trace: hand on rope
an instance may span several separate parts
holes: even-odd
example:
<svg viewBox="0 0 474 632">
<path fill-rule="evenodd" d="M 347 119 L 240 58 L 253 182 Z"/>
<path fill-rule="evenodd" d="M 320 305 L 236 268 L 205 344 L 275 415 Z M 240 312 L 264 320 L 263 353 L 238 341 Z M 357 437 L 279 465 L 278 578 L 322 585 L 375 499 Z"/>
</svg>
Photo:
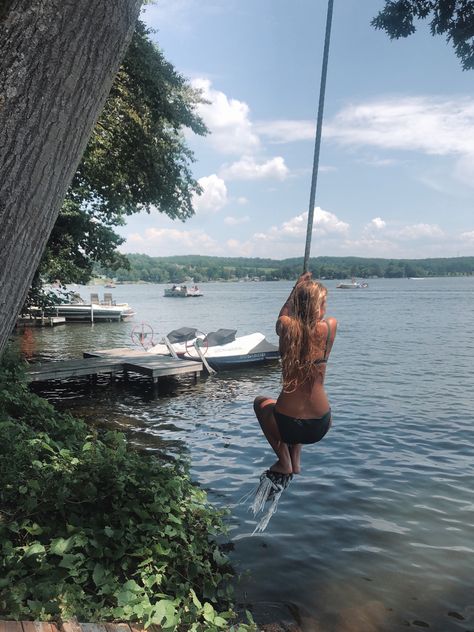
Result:
<svg viewBox="0 0 474 632">
<path fill-rule="evenodd" d="M 296 282 L 295 287 L 299 285 L 308 281 L 312 280 L 312 272 L 308 271 L 304 271 L 298 278 Z"/>
<path fill-rule="evenodd" d="M 292 294 L 295 291 L 298 286 L 312 280 L 312 272 L 308 271 L 306 271 L 301 274 L 296 281 L 294 286 L 292 290 Z"/>
</svg>

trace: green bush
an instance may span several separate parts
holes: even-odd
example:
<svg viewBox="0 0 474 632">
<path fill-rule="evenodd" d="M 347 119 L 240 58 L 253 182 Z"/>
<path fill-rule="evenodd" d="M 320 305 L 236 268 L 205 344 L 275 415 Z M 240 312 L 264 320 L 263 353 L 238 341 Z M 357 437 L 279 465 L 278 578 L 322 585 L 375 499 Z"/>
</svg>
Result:
<svg viewBox="0 0 474 632">
<path fill-rule="evenodd" d="M 193 485 L 183 463 L 162 463 L 155 457 L 130 449 L 123 434 L 93 431 L 84 423 L 66 414 L 60 414 L 47 402 L 29 391 L 17 362 L 8 354 L 0 369 L 0 613 L 6 618 L 47 620 L 75 616 L 84 621 L 115 620 L 137 621 L 146 625 L 157 624 L 168 630 L 254 629 L 254 625 L 233 625 L 234 614 L 231 609 L 231 587 L 232 569 L 213 538 L 224 531 L 222 513 L 209 505 L 204 491 Z"/>
</svg>

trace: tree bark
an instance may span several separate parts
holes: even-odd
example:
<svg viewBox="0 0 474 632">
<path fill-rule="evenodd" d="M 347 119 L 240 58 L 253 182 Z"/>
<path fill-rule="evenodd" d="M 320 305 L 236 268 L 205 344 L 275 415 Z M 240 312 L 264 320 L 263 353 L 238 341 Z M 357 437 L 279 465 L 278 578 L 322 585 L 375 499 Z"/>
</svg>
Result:
<svg viewBox="0 0 474 632">
<path fill-rule="evenodd" d="M 13 328 L 64 198 L 108 93 L 133 31 L 142 0 L 9 0 L 0 16 L 0 355 Z"/>
</svg>

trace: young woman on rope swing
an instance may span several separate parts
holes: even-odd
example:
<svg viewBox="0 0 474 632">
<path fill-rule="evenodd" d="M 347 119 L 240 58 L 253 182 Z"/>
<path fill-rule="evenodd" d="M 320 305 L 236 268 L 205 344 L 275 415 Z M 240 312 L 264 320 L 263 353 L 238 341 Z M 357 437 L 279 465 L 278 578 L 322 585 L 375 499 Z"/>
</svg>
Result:
<svg viewBox="0 0 474 632">
<path fill-rule="evenodd" d="M 258 396 L 254 401 L 254 410 L 263 432 L 278 459 L 266 474 L 285 487 L 293 475 L 300 472 L 300 457 L 302 444 L 311 444 L 320 441 L 331 427 L 331 410 L 324 386 L 325 369 L 336 334 L 337 320 L 332 317 L 325 319 L 327 289 L 320 283 L 312 280 L 310 272 L 305 272 L 298 279 L 287 300 L 280 311 L 276 326 L 279 342 L 282 365 L 283 388 L 277 400 L 264 396 Z"/>
</svg>

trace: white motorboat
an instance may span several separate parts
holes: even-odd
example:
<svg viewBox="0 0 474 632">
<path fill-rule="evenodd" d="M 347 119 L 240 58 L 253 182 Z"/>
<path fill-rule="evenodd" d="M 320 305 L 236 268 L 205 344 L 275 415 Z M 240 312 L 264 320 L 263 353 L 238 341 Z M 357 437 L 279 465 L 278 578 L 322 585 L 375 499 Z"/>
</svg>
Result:
<svg viewBox="0 0 474 632">
<path fill-rule="evenodd" d="M 367 282 L 360 283 L 352 279 L 350 283 L 343 282 L 336 285 L 337 290 L 338 289 L 360 289 L 369 287 Z"/>
<path fill-rule="evenodd" d="M 183 327 L 172 331 L 159 342 L 147 349 L 148 353 L 163 355 L 171 355 L 172 352 L 181 357 L 186 351 L 187 347 L 193 345 L 199 334 L 201 338 L 205 338 L 205 334 L 200 334 L 196 328 L 187 327 Z"/>
<path fill-rule="evenodd" d="M 190 297 L 199 297 L 204 295 L 199 289 L 197 285 L 189 288 L 185 285 L 173 285 L 172 288 L 166 288 L 164 291 L 164 297 L 179 297 L 183 298 Z"/>
<path fill-rule="evenodd" d="M 136 313 L 132 307 L 127 303 L 115 303 L 112 299 L 112 295 L 104 294 L 104 302 L 99 302 L 97 294 L 91 294 L 91 302 L 84 301 L 77 293 L 69 303 L 61 303 L 41 310 L 40 308 L 31 308 L 30 313 L 39 315 L 42 311 L 46 316 L 57 316 L 64 317 L 67 322 L 101 322 L 126 321 L 132 318 Z"/>
<path fill-rule="evenodd" d="M 181 358 L 201 361 L 203 356 L 208 364 L 214 369 L 234 368 L 251 364 L 259 364 L 278 360 L 280 356 L 278 346 L 268 342 L 263 334 L 258 332 L 242 336 L 236 336 L 236 330 L 220 329 L 205 335 L 192 328 L 182 328 L 172 332 L 160 343 L 148 349 L 148 353 L 153 353 L 169 355 L 171 352 L 169 346 L 171 345 L 174 352 Z"/>
</svg>

